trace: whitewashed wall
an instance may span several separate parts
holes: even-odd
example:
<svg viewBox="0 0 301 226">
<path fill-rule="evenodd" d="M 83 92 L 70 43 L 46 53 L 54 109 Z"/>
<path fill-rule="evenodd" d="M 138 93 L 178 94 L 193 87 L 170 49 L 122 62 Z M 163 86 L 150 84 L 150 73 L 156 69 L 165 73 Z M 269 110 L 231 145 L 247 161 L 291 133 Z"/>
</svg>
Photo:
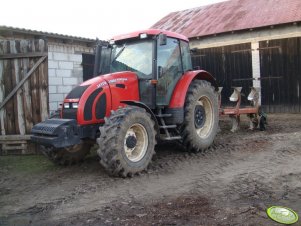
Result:
<svg viewBox="0 0 301 226">
<path fill-rule="evenodd" d="M 83 80 L 82 55 L 82 53 L 92 53 L 94 48 L 77 45 L 64 44 L 52 43 L 48 43 L 48 54 L 49 94 L 49 106 L 50 112 L 58 109 L 59 105 L 64 99 L 67 94 L 76 86 L 80 84 Z"/>
</svg>

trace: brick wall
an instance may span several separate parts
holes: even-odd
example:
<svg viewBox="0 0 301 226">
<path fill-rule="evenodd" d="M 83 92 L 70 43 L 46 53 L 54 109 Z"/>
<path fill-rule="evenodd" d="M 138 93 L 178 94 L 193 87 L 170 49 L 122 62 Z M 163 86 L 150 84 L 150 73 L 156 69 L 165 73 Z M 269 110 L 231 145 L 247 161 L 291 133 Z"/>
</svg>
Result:
<svg viewBox="0 0 301 226">
<path fill-rule="evenodd" d="M 52 43 L 48 43 L 48 59 L 49 81 L 49 104 L 50 112 L 56 110 L 62 102 L 65 97 L 72 89 L 83 81 L 82 57 L 82 53 L 92 53 L 94 48 L 77 45 L 64 44 Z"/>
</svg>

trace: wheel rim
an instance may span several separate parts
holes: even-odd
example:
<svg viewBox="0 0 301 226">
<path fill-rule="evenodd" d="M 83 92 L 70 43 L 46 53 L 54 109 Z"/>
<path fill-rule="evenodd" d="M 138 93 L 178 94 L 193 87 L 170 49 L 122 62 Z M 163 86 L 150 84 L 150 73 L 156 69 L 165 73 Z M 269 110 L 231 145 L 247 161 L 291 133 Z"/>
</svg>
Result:
<svg viewBox="0 0 301 226">
<path fill-rule="evenodd" d="M 195 122 L 195 128 L 197 128 L 198 129 L 203 127 L 206 121 L 206 115 L 204 107 L 201 105 L 196 105 L 195 110 L 195 118 L 194 116 Z"/>
<path fill-rule="evenodd" d="M 124 141 L 124 148 L 126 156 L 129 160 L 133 162 L 137 162 L 141 160 L 145 155 L 148 145 L 148 138 L 146 130 L 143 125 L 136 123 L 138 124 L 134 124 L 127 130 L 126 135 Z"/>
<path fill-rule="evenodd" d="M 204 138 L 206 138 L 210 134 L 213 124 L 213 111 L 212 104 L 209 98 L 205 96 L 201 96 L 197 102 L 195 109 L 195 115 L 194 119 L 196 131 L 199 137 Z"/>
</svg>

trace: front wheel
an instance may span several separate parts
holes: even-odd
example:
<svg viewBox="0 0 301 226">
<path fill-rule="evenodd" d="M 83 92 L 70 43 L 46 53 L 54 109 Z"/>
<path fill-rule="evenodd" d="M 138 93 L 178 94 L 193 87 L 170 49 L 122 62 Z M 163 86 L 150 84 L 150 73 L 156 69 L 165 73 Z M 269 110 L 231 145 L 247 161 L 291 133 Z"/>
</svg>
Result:
<svg viewBox="0 0 301 226">
<path fill-rule="evenodd" d="M 99 147 L 98 154 L 101 158 L 100 163 L 110 175 L 117 176 L 126 177 L 140 172 L 146 170 L 154 154 L 154 149 L 156 142 L 155 138 L 156 134 L 154 127 L 154 123 L 149 114 L 144 109 L 136 107 L 125 107 L 112 112 L 111 116 L 107 118 L 105 124 L 100 127 L 100 137 L 98 140 Z"/>
<path fill-rule="evenodd" d="M 47 156 L 50 160 L 56 164 L 61 165 L 70 165 L 78 163 L 84 160 L 84 159 L 88 154 L 92 145 L 88 143 L 83 141 L 82 143 L 69 147 L 62 148 L 58 148 L 41 146 L 42 150 L 42 153 Z"/>
<path fill-rule="evenodd" d="M 212 144 L 217 133 L 219 116 L 218 113 L 218 100 L 217 95 L 210 83 L 206 81 L 196 80 L 192 82 L 186 95 L 185 108 L 184 122 L 181 128 L 181 133 L 183 141 L 184 146 L 189 150 L 198 151 L 204 150 Z"/>
</svg>

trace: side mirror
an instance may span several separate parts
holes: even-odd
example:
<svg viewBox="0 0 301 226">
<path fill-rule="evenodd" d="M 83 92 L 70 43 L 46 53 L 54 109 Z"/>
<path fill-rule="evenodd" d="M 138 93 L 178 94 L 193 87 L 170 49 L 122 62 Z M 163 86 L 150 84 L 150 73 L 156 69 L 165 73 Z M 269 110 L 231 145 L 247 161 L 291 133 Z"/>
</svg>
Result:
<svg viewBox="0 0 301 226">
<path fill-rule="evenodd" d="M 110 67 L 111 54 L 112 48 L 109 46 L 102 46 L 101 50 L 101 54 L 98 56 L 99 58 L 97 62 L 98 64 L 97 66 L 98 70 L 98 74 L 96 75 L 100 75 L 104 74 L 109 73 Z"/>
<path fill-rule="evenodd" d="M 100 64 L 102 50 L 102 46 L 101 45 L 97 45 L 96 47 L 95 54 L 95 59 L 94 66 L 93 75 L 94 77 L 98 75 L 99 74 Z"/>
<path fill-rule="evenodd" d="M 163 74 L 163 67 L 162 66 L 158 66 L 158 78 L 161 78 Z"/>
<path fill-rule="evenodd" d="M 160 46 L 168 44 L 167 43 L 167 38 L 166 34 L 161 34 L 163 33 L 159 34 L 158 38 L 159 44 Z"/>
</svg>

